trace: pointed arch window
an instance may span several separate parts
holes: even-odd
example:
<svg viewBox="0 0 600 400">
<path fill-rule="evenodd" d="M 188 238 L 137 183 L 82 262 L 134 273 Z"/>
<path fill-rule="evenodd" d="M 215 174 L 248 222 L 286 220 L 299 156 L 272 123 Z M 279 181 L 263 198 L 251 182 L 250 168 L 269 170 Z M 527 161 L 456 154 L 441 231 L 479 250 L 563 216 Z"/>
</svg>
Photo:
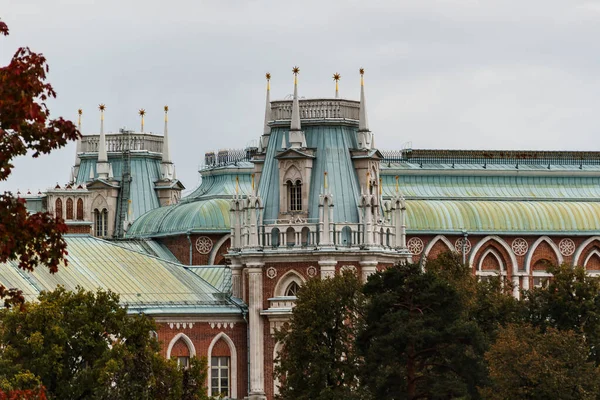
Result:
<svg viewBox="0 0 600 400">
<path fill-rule="evenodd" d="M 77 205 L 76 216 L 77 220 L 81 220 L 80 221 L 84 219 L 83 202 L 83 201 L 80 197 L 77 201 Z"/>
<path fill-rule="evenodd" d="M 63 216 L 63 206 L 62 201 L 59 197 L 55 202 L 55 217 L 58 218 L 62 218 Z"/>
<path fill-rule="evenodd" d="M 66 219 L 69 220 L 73 220 L 74 216 L 73 201 L 71 198 L 68 198 L 66 202 Z"/>
<path fill-rule="evenodd" d="M 302 184 L 300 180 L 296 180 L 295 182 L 289 181 L 287 183 L 288 193 L 289 211 L 302 211 Z"/>
<path fill-rule="evenodd" d="M 104 209 L 101 211 L 95 208 L 94 212 L 95 234 L 95 236 L 100 237 L 106 237 L 107 235 L 108 210 Z"/>
<path fill-rule="evenodd" d="M 296 297 L 297 295 L 297 293 L 300 287 L 298 283 L 296 281 L 292 281 L 288 286 L 286 289 L 285 294 L 285 296 L 291 296 Z"/>
</svg>

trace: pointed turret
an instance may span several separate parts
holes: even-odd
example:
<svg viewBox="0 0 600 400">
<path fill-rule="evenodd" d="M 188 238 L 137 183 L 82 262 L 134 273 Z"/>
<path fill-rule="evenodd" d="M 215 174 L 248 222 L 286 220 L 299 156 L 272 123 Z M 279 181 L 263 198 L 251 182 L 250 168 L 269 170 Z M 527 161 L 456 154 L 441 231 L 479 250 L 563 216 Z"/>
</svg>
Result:
<svg viewBox="0 0 600 400">
<path fill-rule="evenodd" d="M 339 81 L 341 77 L 341 75 L 337 72 L 333 74 L 333 79 L 335 82 L 335 98 L 338 99 L 339 97 Z"/>
<path fill-rule="evenodd" d="M 305 146 L 305 141 L 304 132 L 301 130 L 300 113 L 299 107 L 297 78 L 300 70 L 297 66 L 293 68 L 294 78 L 294 91 L 292 109 L 292 115 L 289 138 L 290 144 L 290 148 L 300 148 Z"/>
<path fill-rule="evenodd" d="M 369 129 L 364 88 L 364 69 L 360 67 L 361 83 L 360 105 L 359 112 L 359 123 L 358 136 L 359 148 L 364 149 L 369 149 L 372 147 L 371 138 L 371 133 Z"/>
<path fill-rule="evenodd" d="M 161 171 L 162 179 L 169 180 L 174 179 L 174 166 L 171 159 L 169 144 L 168 131 L 168 113 L 169 109 L 166 104 L 164 107 L 164 130 L 163 143 L 162 156 Z"/>
<path fill-rule="evenodd" d="M 271 127 L 267 124 L 271 119 L 271 114 L 270 91 L 270 81 L 271 75 L 270 73 L 266 73 L 267 86 L 266 95 L 266 105 L 265 110 L 264 127 L 263 134 L 266 135 L 270 135 L 271 131 Z"/>
<path fill-rule="evenodd" d="M 99 108 L 101 114 L 101 118 L 100 133 L 98 145 L 98 154 L 97 165 L 96 170 L 98 179 L 108 179 L 109 175 L 110 169 L 107 156 L 106 145 L 106 140 L 104 132 L 104 115 L 105 105 L 100 103 Z"/>
<path fill-rule="evenodd" d="M 81 161 L 79 155 L 81 153 L 82 149 L 82 139 L 83 138 L 79 137 L 76 142 L 76 154 L 75 165 L 72 172 L 72 176 L 71 180 L 74 182 L 76 181 L 78 174 Z M 78 109 L 78 130 L 81 134 L 81 127 L 82 109 Z"/>
</svg>

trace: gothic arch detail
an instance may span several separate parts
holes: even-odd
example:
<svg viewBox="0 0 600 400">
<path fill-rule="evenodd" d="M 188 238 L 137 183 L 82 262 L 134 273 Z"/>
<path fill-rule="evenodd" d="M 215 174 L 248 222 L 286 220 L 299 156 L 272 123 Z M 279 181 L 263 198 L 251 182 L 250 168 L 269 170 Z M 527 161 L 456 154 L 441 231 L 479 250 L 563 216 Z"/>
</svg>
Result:
<svg viewBox="0 0 600 400">
<path fill-rule="evenodd" d="M 589 244 L 595 241 L 598 241 L 600 245 L 600 236 L 594 236 L 589 238 L 580 244 L 577 248 L 573 256 L 572 263 L 573 266 L 576 266 L 583 252 Z"/>
<path fill-rule="evenodd" d="M 285 296 L 285 293 L 289 285 L 294 282 L 299 286 L 303 286 L 305 281 L 303 277 L 297 272 L 293 270 L 290 270 L 281 277 L 275 287 L 274 292 L 274 297 Z"/>
<path fill-rule="evenodd" d="M 469 259 L 469 265 L 474 268 L 475 258 L 478 252 L 483 248 L 486 243 L 491 242 L 495 242 L 501 246 L 505 250 L 509 257 L 510 261 L 511 273 L 514 274 L 518 271 L 518 265 L 516 257 L 511 248 L 502 238 L 496 235 L 491 235 L 485 237 L 481 240 L 472 248 Z M 507 270 L 509 266 L 505 266 Z"/>
<path fill-rule="evenodd" d="M 227 240 L 231 238 L 231 234 L 227 234 L 217 241 L 213 246 L 212 250 L 209 255 L 208 264 L 209 265 L 214 265 L 214 262 L 218 254 L 221 247 Z"/>
<path fill-rule="evenodd" d="M 434 246 L 438 241 L 440 241 L 446 245 L 449 251 L 450 251 L 454 252 L 455 250 L 454 245 L 443 235 L 438 235 L 433 238 L 427 245 L 424 250 L 421 257 L 421 266 L 423 266 L 425 262 L 427 257 Z"/>
<path fill-rule="evenodd" d="M 583 266 L 587 271 L 588 267 L 588 264 L 591 259 L 595 256 L 596 257 L 600 260 L 600 252 L 597 248 L 593 248 L 587 256 L 584 261 Z M 597 270 L 597 267 L 596 269 L 593 270 Z"/>
<path fill-rule="evenodd" d="M 237 353 L 235 345 L 231 338 L 224 332 L 221 332 L 214 337 L 209 346 L 207 355 L 209 364 L 210 366 L 211 355 L 212 357 L 212 351 L 217 342 L 222 339 L 228 346 L 230 351 L 231 363 L 230 361 L 231 369 L 231 390 L 230 397 L 234 399 L 237 398 Z M 211 369 L 209 366 L 208 371 L 208 393 L 211 394 Z"/>
<path fill-rule="evenodd" d="M 181 339 L 188 347 L 190 355 L 190 357 L 196 356 L 196 352 L 195 347 L 193 343 L 189 337 L 183 333 L 179 332 L 181 333 L 176 334 L 170 342 L 168 347 L 167 350 L 167 359 L 170 359 L 171 353 L 174 345 Z"/>
<path fill-rule="evenodd" d="M 555 254 L 557 261 L 559 265 L 563 263 L 564 259 L 560 251 L 558 246 L 547 236 L 542 236 L 535 241 L 531 246 L 526 256 L 525 261 L 525 269 L 528 274 L 531 270 L 531 262 L 537 248 L 542 242 L 546 242 L 553 250 Z"/>
<path fill-rule="evenodd" d="M 506 273 L 506 266 L 502 256 L 495 248 L 489 246 L 484 252 L 480 258 L 477 264 L 477 274 L 487 272 L 483 268 L 483 264 L 487 256 L 491 256 L 495 258 L 499 266 L 499 272 L 502 274 Z M 496 270 L 492 271 L 491 270 L 487 273 L 496 273 Z"/>
</svg>

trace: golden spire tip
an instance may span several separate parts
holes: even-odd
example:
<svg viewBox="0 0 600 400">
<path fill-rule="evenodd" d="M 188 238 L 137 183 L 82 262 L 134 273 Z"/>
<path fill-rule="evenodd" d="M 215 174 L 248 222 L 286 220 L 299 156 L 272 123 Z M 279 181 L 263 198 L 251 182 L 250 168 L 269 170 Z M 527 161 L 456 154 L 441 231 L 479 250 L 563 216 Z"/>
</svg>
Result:
<svg viewBox="0 0 600 400">
<path fill-rule="evenodd" d="M 81 116 L 83 112 L 81 108 L 79 109 L 78 110 L 78 115 L 80 115 Z"/>
<path fill-rule="evenodd" d="M 164 111 L 166 114 L 169 110 L 169 109 L 168 105 L 165 105 L 164 107 Z"/>
<path fill-rule="evenodd" d="M 100 111 L 104 111 L 105 109 L 105 104 L 100 104 L 99 107 L 98 107 Z"/>
<path fill-rule="evenodd" d="M 143 108 L 139 110 L 139 115 L 143 117 L 144 116 L 146 112 L 145 109 L 144 110 Z"/>
<path fill-rule="evenodd" d="M 359 72 L 361 76 L 364 75 L 365 70 L 363 69 L 365 68 L 361 68 L 360 67 Z"/>
<path fill-rule="evenodd" d="M 266 79 L 269 80 L 271 79 L 271 75 L 268 71 L 265 75 Z"/>
<path fill-rule="evenodd" d="M 292 71 L 294 71 L 292 72 L 296 75 L 299 74 L 300 70 L 300 68 L 296 66 L 294 66 Z"/>
<path fill-rule="evenodd" d="M 341 76 L 338 72 L 337 72 L 333 74 L 333 80 L 337 81 L 336 82 L 340 80 Z"/>
</svg>

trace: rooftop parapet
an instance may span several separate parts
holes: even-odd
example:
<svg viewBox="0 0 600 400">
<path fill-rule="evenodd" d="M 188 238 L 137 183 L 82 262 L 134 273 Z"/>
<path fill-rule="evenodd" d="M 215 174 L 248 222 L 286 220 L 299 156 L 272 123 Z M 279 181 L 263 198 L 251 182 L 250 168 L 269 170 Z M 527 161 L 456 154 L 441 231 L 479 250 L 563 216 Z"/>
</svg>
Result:
<svg viewBox="0 0 600 400">
<path fill-rule="evenodd" d="M 300 115 L 300 119 L 332 119 L 359 120 L 359 110 L 360 104 L 358 101 L 339 99 L 299 99 Z M 292 116 L 292 100 L 271 101 L 271 117 L 273 121 L 287 120 L 291 120 Z"/>
<path fill-rule="evenodd" d="M 122 130 L 118 133 L 109 133 L 105 134 L 106 138 L 106 146 L 107 152 L 121 152 L 126 150 L 135 151 L 147 151 L 162 154 L 163 148 L 163 136 L 147 133 L 132 132 Z M 81 153 L 98 153 L 99 135 L 84 135 L 81 140 Z"/>
</svg>

